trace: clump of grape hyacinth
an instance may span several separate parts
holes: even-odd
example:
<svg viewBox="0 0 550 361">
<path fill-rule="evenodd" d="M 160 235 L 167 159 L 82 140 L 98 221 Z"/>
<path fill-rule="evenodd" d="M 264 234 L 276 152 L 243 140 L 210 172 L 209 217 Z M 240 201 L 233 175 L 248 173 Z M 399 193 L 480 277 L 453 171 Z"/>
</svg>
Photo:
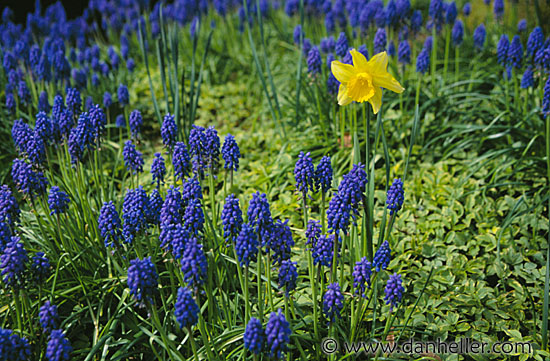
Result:
<svg viewBox="0 0 550 361">
<path fill-rule="evenodd" d="M 356 262 L 352 275 L 354 279 L 354 287 L 361 296 L 366 297 L 365 289 L 366 291 L 365 284 L 369 289 L 371 284 L 372 264 L 368 261 L 367 257 L 362 257 L 360 261 Z"/>
<path fill-rule="evenodd" d="M 58 327 L 59 319 L 58 313 L 58 309 L 56 305 L 50 303 L 50 301 L 46 301 L 39 311 L 39 316 L 40 324 L 43 330 L 43 332 L 47 334 Z"/>
<path fill-rule="evenodd" d="M 70 361 L 70 354 L 72 351 L 72 347 L 69 341 L 62 330 L 58 329 L 51 332 L 48 342 L 46 350 L 46 358 L 50 361 Z"/>
<path fill-rule="evenodd" d="M 20 159 L 14 159 L 11 172 L 12 178 L 19 191 L 29 196 L 40 195 L 44 193 L 48 184 L 47 180 L 42 172 L 33 170 L 31 165 Z"/>
<path fill-rule="evenodd" d="M 195 301 L 190 290 L 186 287 L 179 287 L 177 294 L 177 299 L 175 305 L 175 316 L 181 328 L 185 328 L 189 329 L 193 326 L 198 322 L 198 316 L 200 311 L 198 306 Z"/>
<path fill-rule="evenodd" d="M 241 155 L 239 148 L 237 144 L 233 135 L 229 134 L 225 138 L 224 143 L 221 150 L 222 156 L 224 160 L 224 169 L 229 170 L 237 171 L 239 167 L 239 159 Z"/>
<path fill-rule="evenodd" d="M 136 148 L 132 141 L 128 139 L 125 143 L 123 150 L 123 154 L 125 165 L 128 171 L 132 172 L 134 174 L 143 172 L 143 168 L 144 162 L 142 154 Z"/>
<path fill-rule="evenodd" d="M 31 350 L 28 341 L 11 330 L 7 329 L 0 328 L 0 360 L 5 361 L 30 361 Z"/>
<path fill-rule="evenodd" d="M 244 346 L 246 349 L 257 355 L 258 355 L 262 352 L 265 340 L 265 334 L 261 322 L 256 318 L 252 317 L 249 321 L 247 325 L 243 336 Z"/>
<path fill-rule="evenodd" d="M 290 291 L 294 290 L 296 287 L 296 283 L 298 275 L 296 267 L 297 262 L 293 262 L 289 259 L 287 260 L 283 260 L 280 267 L 278 276 L 279 280 L 279 288 L 283 289 L 284 288 L 286 296 L 288 297 Z"/>
<path fill-rule="evenodd" d="M 385 288 L 385 295 L 384 300 L 385 298 L 386 304 L 390 304 L 390 311 L 401 301 L 403 295 L 404 289 L 402 285 L 402 279 L 400 274 L 394 273 L 389 278 Z"/>
<path fill-rule="evenodd" d="M 340 313 L 343 307 L 343 303 L 344 297 L 341 292 L 340 287 L 338 283 L 332 283 L 327 286 L 327 289 L 323 297 L 323 312 L 329 323 L 335 322 L 336 318 L 342 317 Z"/>
<path fill-rule="evenodd" d="M 226 197 L 225 203 L 221 214 L 221 218 L 223 226 L 224 236 L 226 243 L 228 244 L 235 240 L 235 239 L 240 232 L 243 223 L 242 212 L 239 204 L 239 200 L 234 194 L 230 194 L 230 195 Z"/>
<path fill-rule="evenodd" d="M 390 249 L 388 241 L 384 241 L 382 244 L 375 253 L 373 260 L 373 265 L 378 273 L 381 270 L 385 270 L 389 264 L 391 259 L 391 249 Z"/>
<path fill-rule="evenodd" d="M 156 152 L 154 156 L 155 157 L 152 164 L 151 171 L 153 182 L 153 183 L 157 182 L 156 183 L 157 188 L 160 188 L 160 184 L 164 184 L 164 178 L 166 173 L 166 169 L 164 161 L 164 159 L 161 154 L 161 153 Z"/>
<path fill-rule="evenodd" d="M 398 212 L 402 207 L 404 200 L 404 195 L 403 184 L 401 178 L 396 178 L 388 190 L 386 203 L 391 215 Z"/>
<path fill-rule="evenodd" d="M 276 312 L 271 312 L 265 331 L 266 337 L 266 345 L 270 352 L 270 356 L 276 358 L 282 358 L 283 354 L 288 350 L 288 344 L 290 341 L 290 336 L 292 332 L 289 323 L 280 309 Z"/>
<path fill-rule="evenodd" d="M 70 202 L 70 199 L 66 193 L 60 190 L 59 186 L 52 186 L 49 193 L 48 202 L 49 207 L 51 211 L 50 214 L 52 215 L 65 213 L 67 209 Z"/>
<path fill-rule="evenodd" d="M 98 227 L 100 231 L 101 236 L 103 239 L 106 247 L 114 247 L 119 245 L 122 238 L 122 227 L 120 218 L 115 206 L 113 202 L 109 201 L 104 203 L 100 211 L 98 219 Z"/>
<path fill-rule="evenodd" d="M 139 304 L 142 305 L 146 302 L 153 303 L 153 298 L 157 291 L 158 281 L 158 275 L 155 267 L 150 257 L 147 257 L 142 260 L 137 258 L 130 261 L 130 266 L 128 269 L 128 274 L 127 281 L 130 293 Z"/>
</svg>

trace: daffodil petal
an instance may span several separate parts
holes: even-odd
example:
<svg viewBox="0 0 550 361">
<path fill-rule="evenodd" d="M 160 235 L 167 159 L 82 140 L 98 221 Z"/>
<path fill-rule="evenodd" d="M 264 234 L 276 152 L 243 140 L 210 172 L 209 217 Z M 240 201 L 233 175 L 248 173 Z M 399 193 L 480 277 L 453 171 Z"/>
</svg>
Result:
<svg viewBox="0 0 550 361">
<path fill-rule="evenodd" d="M 382 89 L 378 87 L 377 87 L 375 91 L 375 93 L 373 97 L 372 97 L 368 100 L 371 105 L 372 105 L 374 114 L 377 114 L 381 106 L 382 100 Z"/>
<path fill-rule="evenodd" d="M 386 75 L 380 75 L 376 74 L 373 80 L 373 82 L 376 86 L 384 88 L 392 91 L 398 93 L 400 93 L 404 91 L 404 89 L 399 82 L 388 73 L 384 74 Z"/>
<path fill-rule="evenodd" d="M 386 73 L 387 73 L 388 57 L 387 53 L 384 51 L 385 52 L 378 53 L 371 58 L 368 62 L 367 64 L 373 76 L 380 75 Z"/>
<path fill-rule="evenodd" d="M 344 84 L 340 84 L 338 94 L 338 103 L 340 106 L 344 106 L 349 104 L 353 101 L 352 100 L 347 94 L 347 88 Z"/>
<path fill-rule="evenodd" d="M 353 66 L 358 69 L 357 70 L 361 71 L 365 71 L 367 69 L 368 65 L 368 64 L 367 60 L 363 54 L 354 49 L 353 48 L 350 52 L 353 60 Z"/>
<path fill-rule="evenodd" d="M 356 72 L 353 66 L 348 64 L 345 64 L 335 60 L 336 61 L 332 61 L 331 65 L 331 69 L 334 76 L 340 83 L 345 83 L 349 81 L 349 80 L 355 73 Z"/>
</svg>

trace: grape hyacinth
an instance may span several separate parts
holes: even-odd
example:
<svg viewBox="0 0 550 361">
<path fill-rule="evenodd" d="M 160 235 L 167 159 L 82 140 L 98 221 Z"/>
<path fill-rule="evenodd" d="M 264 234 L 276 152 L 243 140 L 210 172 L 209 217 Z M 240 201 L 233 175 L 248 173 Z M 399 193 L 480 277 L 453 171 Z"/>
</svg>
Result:
<svg viewBox="0 0 550 361">
<path fill-rule="evenodd" d="M 191 166 L 191 162 L 189 154 L 185 143 L 181 142 L 176 142 L 174 148 L 172 161 L 174 168 L 175 175 L 176 179 L 183 180 L 190 172 Z"/>
<path fill-rule="evenodd" d="M 338 318 L 342 318 L 340 313 L 343 307 L 344 296 L 341 292 L 340 287 L 338 283 L 332 283 L 327 286 L 327 289 L 323 297 L 323 311 L 326 318 L 329 324 L 333 322 Z"/>
<path fill-rule="evenodd" d="M 207 274 L 207 261 L 202 246 L 195 237 L 193 237 L 187 241 L 180 263 L 185 282 L 191 286 L 197 287 L 205 282 Z"/>
<path fill-rule="evenodd" d="M 161 135 L 163 143 L 166 147 L 171 149 L 174 145 L 176 141 L 177 135 L 177 126 L 175 122 L 175 118 L 170 113 L 164 116 L 163 122 L 161 128 Z"/>
<path fill-rule="evenodd" d="M 301 192 L 304 198 L 306 197 L 309 190 L 314 190 L 314 185 L 315 177 L 314 166 L 309 152 L 307 153 L 300 152 L 298 160 L 295 165 L 294 172 L 296 182 L 296 186 L 297 190 Z"/>
<path fill-rule="evenodd" d="M 365 284 L 369 289 L 371 285 L 372 264 L 368 261 L 367 257 L 362 257 L 360 261 L 356 262 L 352 275 L 354 279 L 354 287 L 359 294 L 363 297 L 366 297 L 366 292 Z"/>
<path fill-rule="evenodd" d="M 380 53 L 386 50 L 387 42 L 387 37 L 385 28 L 378 28 L 378 29 L 375 34 L 373 42 L 374 42 L 374 54 Z"/>
<path fill-rule="evenodd" d="M 315 174 L 314 176 L 316 189 L 321 191 L 322 193 L 326 193 L 331 188 L 332 184 L 333 172 L 331 164 L 331 159 L 328 155 L 321 158 L 321 159 L 315 170 Z"/>
<path fill-rule="evenodd" d="M 204 135 L 205 144 L 204 142 L 205 157 L 206 163 L 210 171 L 213 176 L 217 171 L 219 166 L 220 148 L 220 140 L 216 130 L 212 125 L 205 130 Z"/>
<path fill-rule="evenodd" d="M 59 186 L 52 186 L 49 193 L 48 202 L 49 207 L 51 211 L 50 214 L 52 215 L 65 213 L 67 209 L 70 202 L 70 199 L 66 193 L 60 190 Z"/>
<path fill-rule="evenodd" d="M 19 221 L 20 209 L 18 204 L 15 198 L 12 193 L 11 189 L 6 185 L 2 185 L 0 188 L 0 221 L 5 221 L 12 228 L 14 228 L 16 223 Z"/>
<path fill-rule="evenodd" d="M 239 148 L 237 144 L 233 135 L 229 134 L 225 137 L 221 152 L 224 160 L 224 169 L 229 170 L 237 171 L 239 167 L 239 159 L 241 155 Z"/>
<path fill-rule="evenodd" d="M 179 287 L 177 294 L 177 299 L 175 305 L 175 310 L 174 314 L 181 328 L 185 328 L 189 329 L 193 326 L 198 322 L 198 316 L 200 311 L 198 306 L 195 301 L 190 290 L 186 287 Z"/>
<path fill-rule="evenodd" d="M 391 215 L 398 212 L 402 207 L 404 200 L 404 195 L 403 184 L 400 178 L 396 178 L 388 190 L 386 203 Z"/>
<path fill-rule="evenodd" d="M 347 38 L 344 32 L 341 32 L 338 37 L 335 44 L 335 52 L 337 56 L 342 57 L 347 53 L 348 47 L 349 47 Z"/>
<path fill-rule="evenodd" d="M 401 301 L 403 295 L 404 289 L 402 285 L 402 279 L 400 274 L 394 273 L 389 278 L 385 288 L 385 295 L 384 300 L 385 298 L 386 304 L 390 304 L 390 311 Z"/>
<path fill-rule="evenodd" d="M 121 221 L 118 213 L 113 202 L 109 201 L 104 203 L 100 211 L 98 219 L 98 227 L 100 231 L 101 236 L 104 241 L 105 247 L 117 247 L 122 239 L 122 230 Z"/>
<path fill-rule="evenodd" d="M 312 254 L 314 265 L 318 265 L 327 267 L 331 267 L 333 260 L 334 244 L 336 237 L 333 233 L 330 235 L 321 235 L 317 241 L 312 248 Z"/>
<path fill-rule="evenodd" d="M 157 291 L 158 281 L 158 275 L 155 267 L 150 257 L 147 257 L 142 260 L 137 258 L 130 261 L 130 266 L 128 269 L 128 274 L 127 281 L 130 293 L 141 307 L 146 302 L 153 303 L 153 298 Z"/>
<path fill-rule="evenodd" d="M 307 55 L 307 58 L 308 72 L 312 74 L 320 74 L 322 69 L 322 60 L 320 52 L 318 46 L 313 46 Z"/>
<path fill-rule="evenodd" d="M 123 154 L 125 165 L 128 171 L 134 174 L 143 172 L 143 168 L 144 162 L 142 155 L 142 153 L 138 151 L 132 141 L 128 139 L 125 143 L 123 150 Z"/>
<path fill-rule="evenodd" d="M 500 38 L 498 43 L 497 46 L 497 61 L 499 65 L 505 66 L 508 59 L 508 50 L 510 45 L 508 36 L 504 33 Z"/>
<path fill-rule="evenodd" d="M 46 301 L 39 311 L 39 316 L 40 324 L 45 334 L 49 334 L 52 330 L 57 329 L 59 322 L 58 309 L 56 305 L 50 303 L 50 301 Z"/>
<path fill-rule="evenodd" d="M 398 47 L 398 61 L 402 64 L 410 64 L 411 58 L 410 60 L 411 54 L 411 49 L 408 41 L 406 40 L 402 40 L 404 41 L 401 41 Z"/>
<path fill-rule="evenodd" d="M 157 188 L 159 188 L 160 184 L 164 184 L 164 178 L 166 173 L 166 169 L 164 161 L 164 158 L 160 155 L 162 154 L 157 152 L 154 156 L 155 157 L 152 164 L 151 171 L 153 183 L 157 182 L 156 183 Z"/>
<path fill-rule="evenodd" d="M 306 236 L 306 245 L 310 246 L 309 250 L 311 250 L 314 246 L 316 243 L 321 234 L 322 230 L 322 228 L 320 222 L 312 219 L 309 219 L 305 234 Z"/>
<path fill-rule="evenodd" d="M 46 190 L 48 183 L 42 172 L 38 171 L 35 172 L 29 164 L 20 159 L 14 159 L 11 172 L 12 178 L 18 189 L 25 194 L 30 196 L 43 194 Z"/>
<path fill-rule="evenodd" d="M 517 69 L 521 68 L 523 55 L 523 49 L 519 35 L 515 35 L 512 41 L 508 50 L 508 64 L 513 67 Z"/>
<path fill-rule="evenodd" d="M 147 229 L 147 220 L 146 215 L 148 207 L 148 197 L 141 185 L 137 189 L 128 189 L 124 198 L 122 218 L 124 222 L 123 225 L 123 231 L 124 240 L 128 243 L 132 243 L 134 240 L 137 234 Z"/>
<path fill-rule="evenodd" d="M 17 289 L 23 286 L 25 279 L 24 275 L 25 267 L 28 257 L 27 253 L 19 237 L 13 236 L 11 240 L 5 247 L 2 254 L 0 256 L 0 269 L 2 269 L 0 275 L 3 276 L 3 281 L 6 286 L 15 288 Z"/>
<path fill-rule="evenodd" d="M 358 212 L 359 202 L 362 200 L 367 181 L 366 173 L 363 164 L 359 163 L 354 165 L 351 171 L 343 177 L 342 181 L 338 188 L 338 190 L 329 203 L 329 207 L 327 211 L 327 223 L 332 233 L 336 234 L 340 231 L 347 235 L 350 219 L 350 215 L 354 220 Z"/>
<path fill-rule="evenodd" d="M 291 251 L 291 247 L 294 246 L 294 242 L 290 228 L 288 225 L 288 219 L 283 222 L 278 220 L 272 225 L 270 233 L 268 237 L 264 238 L 262 246 L 265 246 L 267 251 L 271 252 L 273 264 L 280 264 L 282 261 L 290 258 Z"/>
<path fill-rule="evenodd" d="M 236 238 L 239 234 L 243 223 L 242 212 L 239 204 L 239 200 L 234 194 L 230 194 L 230 195 L 226 197 L 224 206 L 221 214 L 221 218 L 223 226 L 224 237 L 227 244 L 232 243 Z"/>
<path fill-rule="evenodd" d="M 457 47 L 461 45 L 463 41 L 464 31 L 464 27 L 463 23 L 459 18 L 454 24 L 451 35 L 453 44 Z"/>
<path fill-rule="evenodd" d="M 196 235 L 203 230 L 204 222 L 205 221 L 202 206 L 201 200 L 195 198 L 190 200 L 184 212 L 183 217 L 183 221 L 185 229 L 192 234 Z"/>
<path fill-rule="evenodd" d="M 526 19 L 522 19 L 518 21 L 517 27 L 517 31 L 520 33 L 522 33 L 526 31 L 527 29 L 527 21 Z"/>
<path fill-rule="evenodd" d="M 289 323 L 280 309 L 276 312 L 271 312 L 265 331 L 266 337 L 266 345 L 270 352 L 270 356 L 276 358 L 280 359 L 288 349 L 288 344 L 290 341 L 290 336 L 292 332 Z"/>
<path fill-rule="evenodd" d="M 72 347 L 69 341 L 62 330 L 58 329 L 51 332 L 48 342 L 46 350 L 46 358 L 50 361 L 70 361 L 70 354 L 72 351 Z"/>
<path fill-rule="evenodd" d="M 543 31 L 541 27 L 538 26 L 533 29 L 528 38 L 527 44 L 526 47 L 526 55 L 529 57 L 535 56 L 535 55 L 539 49 L 543 46 L 544 40 L 544 36 Z"/>
<path fill-rule="evenodd" d="M 125 84 L 120 84 L 117 91 L 118 100 L 121 106 L 123 107 L 129 104 L 129 94 L 128 89 Z"/>
<path fill-rule="evenodd" d="M 51 273 L 51 266 L 48 259 L 43 252 L 38 252 L 32 257 L 30 265 L 31 278 L 33 282 L 37 285 L 43 284 L 50 275 Z"/>
<path fill-rule="evenodd" d="M 151 193 L 149 197 L 148 205 L 146 214 L 147 222 L 151 225 L 160 225 L 160 214 L 162 206 L 164 201 L 160 194 L 159 189 L 155 188 Z"/>
<path fill-rule="evenodd" d="M 258 355 L 262 352 L 265 340 L 265 334 L 261 322 L 256 318 L 252 317 L 248 322 L 243 336 L 244 346 L 245 348 L 256 355 Z"/>
<path fill-rule="evenodd" d="M 131 135 L 136 140 L 141 131 L 141 128 L 143 124 L 143 120 L 141 112 L 138 110 L 134 110 L 130 113 L 129 120 L 129 124 Z"/>
<path fill-rule="evenodd" d="M 550 77 L 548 77 L 544 87 L 544 93 L 542 103 L 542 113 L 545 119 L 546 118 L 550 115 Z"/>
<path fill-rule="evenodd" d="M 20 336 L 11 330 L 7 329 L 0 328 L 0 360 L 5 361 L 31 361 L 31 351 L 30 346 L 28 342 L 25 338 Z"/>
<path fill-rule="evenodd" d="M 269 206 L 265 193 L 255 192 L 257 193 L 253 193 L 247 212 L 248 223 L 254 228 L 257 234 L 263 238 L 267 236 L 273 223 Z"/>
<path fill-rule="evenodd" d="M 256 261 L 257 256 L 259 248 L 259 244 L 256 233 L 252 227 L 245 223 L 244 223 L 236 239 L 235 244 L 235 248 L 238 260 L 241 266 L 249 266 L 250 262 Z"/>
<path fill-rule="evenodd" d="M 280 267 L 278 276 L 279 280 L 279 287 L 280 289 L 284 288 L 286 297 L 288 297 L 290 292 L 296 288 L 296 283 L 298 275 L 296 267 L 297 262 L 293 262 L 289 259 L 287 260 L 283 260 Z"/>
<path fill-rule="evenodd" d="M 474 45 L 478 50 L 482 50 L 484 46 L 486 35 L 486 30 L 484 25 L 482 22 L 475 30 L 473 36 L 474 41 Z"/>
<path fill-rule="evenodd" d="M 423 48 L 417 57 L 416 68 L 417 73 L 425 74 L 428 70 L 430 66 L 430 55 L 429 51 L 425 48 Z"/>
<path fill-rule="evenodd" d="M 534 86 L 534 74 L 532 66 L 528 66 L 525 71 L 522 77 L 521 84 L 521 88 L 526 89 Z"/>
<path fill-rule="evenodd" d="M 378 273 L 381 270 L 385 270 L 389 264 L 391 259 L 391 249 L 390 249 L 388 241 L 387 240 L 382 243 L 382 244 L 375 253 L 373 260 L 373 265 Z"/>
</svg>

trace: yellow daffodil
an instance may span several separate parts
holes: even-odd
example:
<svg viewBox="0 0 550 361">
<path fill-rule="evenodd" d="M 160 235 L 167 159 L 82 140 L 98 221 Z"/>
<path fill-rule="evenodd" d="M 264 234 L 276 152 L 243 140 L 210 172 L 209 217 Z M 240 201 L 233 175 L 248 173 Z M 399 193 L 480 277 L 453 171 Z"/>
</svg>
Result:
<svg viewBox="0 0 550 361">
<path fill-rule="evenodd" d="M 377 114 L 380 108 L 382 99 L 382 87 L 400 94 L 405 89 L 387 72 L 388 56 L 385 51 L 374 55 L 368 62 L 364 55 L 354 49 L 350 51 L 353 61 L 353 65 L 342 63 L 334 60 L 331 64 L 331 69 L 334 76 L 340 83 L 338 95 L 338 104 L 344 106 L 354 101 L 361 103 L 367 101 L 372 105 L 374 114 Z"/>
</svg>

